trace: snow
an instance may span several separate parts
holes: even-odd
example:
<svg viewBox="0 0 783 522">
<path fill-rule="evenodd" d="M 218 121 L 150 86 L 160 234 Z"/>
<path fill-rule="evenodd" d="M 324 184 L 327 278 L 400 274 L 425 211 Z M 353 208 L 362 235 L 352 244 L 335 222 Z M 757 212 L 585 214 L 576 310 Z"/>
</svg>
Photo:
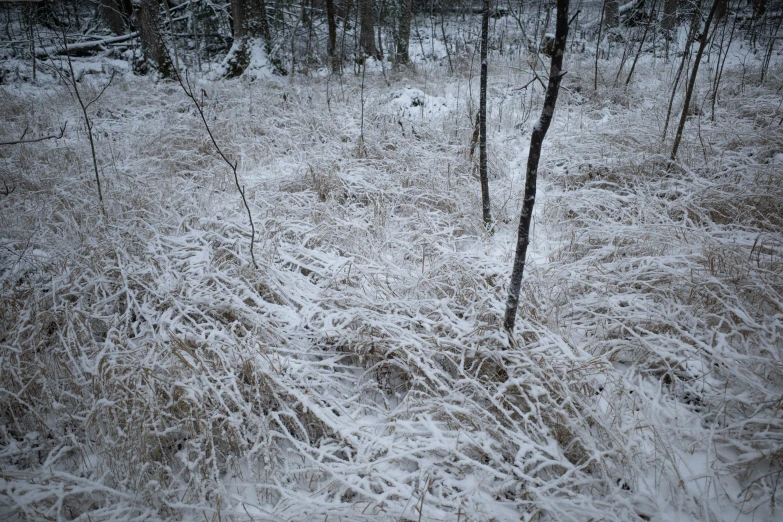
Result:
<svg viewBox="0 0 783 522">
<path fill-rule="evenodd" d="M 249 80 L 268 79 L 272 77 L 274 73 L 274 68 L 267 55 L 263 39 L 259 38 L 250 38 L 245 41 L 246 48 L 243 50 L 247 54 L 248 62 L 243 77 Z M 236 62 L 237 54 L 240 50 L 240 44 L 236 41 L 220 64 L 209 76 L 210 79 L 215 80 L 221 79 L 229 73 L 234 66 L 233 63 Z"/>
<path fill-rule="evenodd" d="M 36 137 L 70 122 L 64 138 L 0 151 L 0 276 L 0 517 L 95 520 L 219 519 L 252 520 L 537 520 L 775 520 L 780 488 L 781 296 L 783 116 L 777 91 L 783 71 L 776 56 L 765 84 L 756 82 L 759 62 L 739 44 L 731 48 L 713 122 L 708 113 L 689 119 L 678 161 L 668 162 L 670 142 L 660 140 L 670 81 L 679 61 L 643 55 L 628 89 L 610 86 L 622 52 L 600 62 L 599 91 L 592 92 L 592 57 L 568 52 L 568 71 L 544 146 L 517 331 L 511 338 L 500 327 L 516 236 L 530 133 L 544 102 L 540 85 L 518 90 L 531 78 L 516 52 L 490 54 L 488 145 L 494 233 L 483 230 L 475 157 L 469 157 L 478 97 L 477 62 L 450 74 L 443 41 L 424 34 L 411 44 L 415 67 L 393 71 L 387 64 L 368 60 L 365 75 L 276 77 L 258 41 L 251 49 L 251 69 L 239 82 L 190 71 L 211 129 L 227 156 L 236 161 L 257 230 L 254 242 L 259 269 L 250 262 L 248 219 L 225 164 L 217 159 L 201 120 L 177 85 L 134 75 L 124 59 L 74 60 L 87 99 L 101 91 L 109 68 L 125 71 L 90 108 L 105 201 L 100 209 L 81 111 L 66 86 L 44 71 L 34 85 L 21 59 L 0 89 L 4 122 L 0 142 L 18 138 L 28 125 Z"/>
<path fill-rule="evenodd" d="M 388 102 L 389 113 L 402 116 L 408 119 L 416 119 L 429 118 L 446 113 L 450 108 L 446 98 L 427 94 L 420 89 L 410 88 L 406 88 L 391 94 L 392 99 Z"/>
</svg>

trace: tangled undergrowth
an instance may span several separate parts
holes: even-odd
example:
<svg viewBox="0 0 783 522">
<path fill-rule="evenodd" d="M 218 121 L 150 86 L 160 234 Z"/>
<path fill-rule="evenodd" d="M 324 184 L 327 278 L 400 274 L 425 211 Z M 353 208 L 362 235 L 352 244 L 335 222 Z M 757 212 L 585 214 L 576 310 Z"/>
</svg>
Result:
<svg viewBox="0 0 783 522">
<path fill-rule="evenodd" d="M 500 326 L 519 200 L 530 113 L 540 106 L 541 92 L 519 91 L 506 75 L 494 75 L 491 135 L 495 236 L 483 232 L 470 140 L 468 81 L 435 71 L 393 73 L 393 85 L 416 84 L 416 89 L 388 88 L 375 76 L 362 94 L 358 78 L 327 80 L 204 83 L 211 130 L 238 165 L 256 224 L 257 271 L 250 262 L 242 204 L 187 99 L 172 85 L 127 77 L 95 105 L 94 122 L 105 196 L 104 215 L 94 190 L 84 127 L 64 86 L 41 108 L 46 92 L 3 90 L 4 118 L 13 128 L 56 129 L 67 119 L 71 130 L 63 140 L 0 149 L 5 194 L 0 195 L 0 514 L 32 520 L 144 520 L 173 518 L 219 520 L 520 520 L 716 520 L 773 517 L 783 463 L 782 377 L 783 187 L 775 154 L 783 151 L 782 111 L 767 86 L 739 88 L 729 74 L 716 122 L 690 121 L 680 163 L 670 165 L 660 137 L 661 105 L 643 99 L 667 96 L 643 85 L 658 73 L 647 63 L 637 86 L 623 92 L 629 108 L 612 105 L 613 91 L 585 100 L 574 91 L 566 92 L 545 150 L 533 257 L 529 263 L 516 335 L 509 339 Z M 399 102 L 410 98 L 420 103 L 406 112 Z M 445 93 L 430 90 L 437 79 L 446 85 Z M 574 77 L 590 77 L 574 63 Z"/>
</svg>

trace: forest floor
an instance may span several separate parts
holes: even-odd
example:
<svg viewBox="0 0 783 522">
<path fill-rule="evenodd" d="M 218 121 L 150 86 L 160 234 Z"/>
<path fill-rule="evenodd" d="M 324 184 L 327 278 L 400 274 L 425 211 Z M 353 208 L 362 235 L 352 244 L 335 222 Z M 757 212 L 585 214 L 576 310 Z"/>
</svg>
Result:
<svg viewBox="0 0 783 522">
<path fill-rule="evenodd" d="M 229 167 L 217 156 L 199 115 L 178 84 L 121 73 L 89 109 L 103 194 L 99 203 L 86 126 L 71 90 L 61 81 L 15 82 L 0 86 L 1 141 L 52 134 L 68 121 L 64 138 L 0 148 L 0 518 L 102 520 L 471 520 L 774 520 L 783 491 L 783 348 L 783 64 L 774 61 L 760 84 L 760 56 L 737 44 L 723 74 L 713 120 L 709 86 L 715 62 L 705 64 L 677 162 L 667 162 L 682 101 L 677 97 L 666 141 L 663 126 L 677 58 L 643 56 L 628 87 L 613 87 L 619 60 L 600 60 L 598 90 L 593 89 L 593 54 L 568 50 L 567 74 L 542 156 L 534 230 L 515 335 L 510 339 L 501 325 L 520 209 L 530 131 L 542 107 L 542 87 L 531 79 L 527 54 L 492 55 L 489 86 L 489 148 L 494 234 L 482 229 L 477 151 L 470 156 L 479 80 L 469 59 L 422 61 L 402 71 L 369 66 L 366 73 L 212 81 L 207 74 L 190 76 L 216 141 L 237 168 L 256 231 L 251 260 L 248 217 Z M 83 64 L 81 96 L 93 101 L 109 78 Z"/>
</svg>

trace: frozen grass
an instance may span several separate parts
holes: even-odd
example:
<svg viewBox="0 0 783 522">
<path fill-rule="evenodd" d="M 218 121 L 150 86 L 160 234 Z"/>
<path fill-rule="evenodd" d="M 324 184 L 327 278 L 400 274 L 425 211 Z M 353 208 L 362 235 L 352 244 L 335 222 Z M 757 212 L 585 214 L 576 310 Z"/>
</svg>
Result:
<svg viewBox="0 0 783 522">
<path fill-rule="evenodd" d="M 783 189 L 779 164 L 769 163 L 783 151 L 779 97 L 772 88 L 783 72 L 774 68 L 766 86 L 756 87 L 734 68 L 725 77 L 716 121 L 690 119 L 678 165 L 667 167 L 668 146 L 660 139 L 670 64 L 642 59 L 630 89 L 592 88 L 592 58 L 571 55 L 571 72 L 544 151 L 535 240 L 525 281 L 516 337 L 509 339 L 500 327 L 530 126 L 541 106 L 540 90 L 514 90 L 530 78 L 517 55 L 493 61 L 490 137 L 493 207 L 499 225 L 494 237 L 481 231 L 478 183 L 471 158 L 468 75 L 448 76 L 445 64 L 420 64 L 417 71 L 390 72 L 390 88 L 378 72 L 366 76 L 364 142 L 360 142 L 361 78 L 287 80 L 201 82 L 213 131 L 227 155 L 237 159 L 255 221 L 257 270 L 250 263 L 245 215 L 225 165 L 218 161 L 196 114 L 176 86 L 126 76 L 92 107 L 106 203 L 106 218 L 97 203 L 85 133 L 73 101 L 63 87 L 3 89 L 1 140 L 16 138 L 26 126 L 43 135 L 70 121 L 66 139 L 0 149 L 2 176 L 11 190 L 0 198 L 0 468 L 0 515 L 31 520 L 143 520 L 171 518 L 221 520 L 671 520 L 774 519 L 783 457 L 782 379 Z M 87 98 L 101 87 L 85 79 Z"/>
</svg>

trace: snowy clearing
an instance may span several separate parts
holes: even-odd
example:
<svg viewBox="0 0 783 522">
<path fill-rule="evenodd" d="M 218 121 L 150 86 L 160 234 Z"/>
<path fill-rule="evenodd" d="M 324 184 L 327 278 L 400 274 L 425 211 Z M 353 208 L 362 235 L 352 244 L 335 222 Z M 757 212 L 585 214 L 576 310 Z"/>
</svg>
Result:
<svg viewBox="0 0 783 522">
<path fill-rule="evenodd" d="M 409 68 L 367 67 L 366 74 L 275 76 L 263 62 L 255 79 L 217 80 L 207 72 L 195 78 L 214 137 L 237 166 L 256 227 L 256 270 L 250 261 L 248 220 L 229 168 L 217 156 L 196 110 L 175 82 L 157 82 L 124 69 L 90 110 L 105 202 L 99 205 L 85 123 L 69 87 L 42 72 L 38 84 L 18 81 L 2 85 L 2 141 L 56 133 L 68 121 L 65 137 L 0 149 L 0 517 L 36 520 L 445 520 L 484 521 L 774 520 L 779 516 L 783 462 L 783 157 L 782 62 L 776 56 L 763 83 L 757 81 L 761 58 L 737 42 L 727 63 L 713 122 L 705 82 L 675 165 L 668 164 L 671 138 L 661 141 L 671 79 L 679 62 L 644 54 L 628 88 L 611 86 L 618 59 L 602 60 L 598 92 L 592 89 L 592 52 L 567 52 L 568 74 L 543 151 L 535 221 L 515 337 L 508 337 L 501 324 L 521 202 L 530 132 L 542 105 L 542 88 L 531 80 L 526 53 L 492 53 L 489 81 L 490 186 L 496 229 L 492 236 L 482 228 L 477 156 L 469 157 L 478 92 L 477 63 L 454 56 L 456 73 L 450 75 L 442 40 L 430 39 Z M 107 68 L 85 59 L 78 65 L 85 99 L 95 98 L 108 80 Z"/>
</svg>

